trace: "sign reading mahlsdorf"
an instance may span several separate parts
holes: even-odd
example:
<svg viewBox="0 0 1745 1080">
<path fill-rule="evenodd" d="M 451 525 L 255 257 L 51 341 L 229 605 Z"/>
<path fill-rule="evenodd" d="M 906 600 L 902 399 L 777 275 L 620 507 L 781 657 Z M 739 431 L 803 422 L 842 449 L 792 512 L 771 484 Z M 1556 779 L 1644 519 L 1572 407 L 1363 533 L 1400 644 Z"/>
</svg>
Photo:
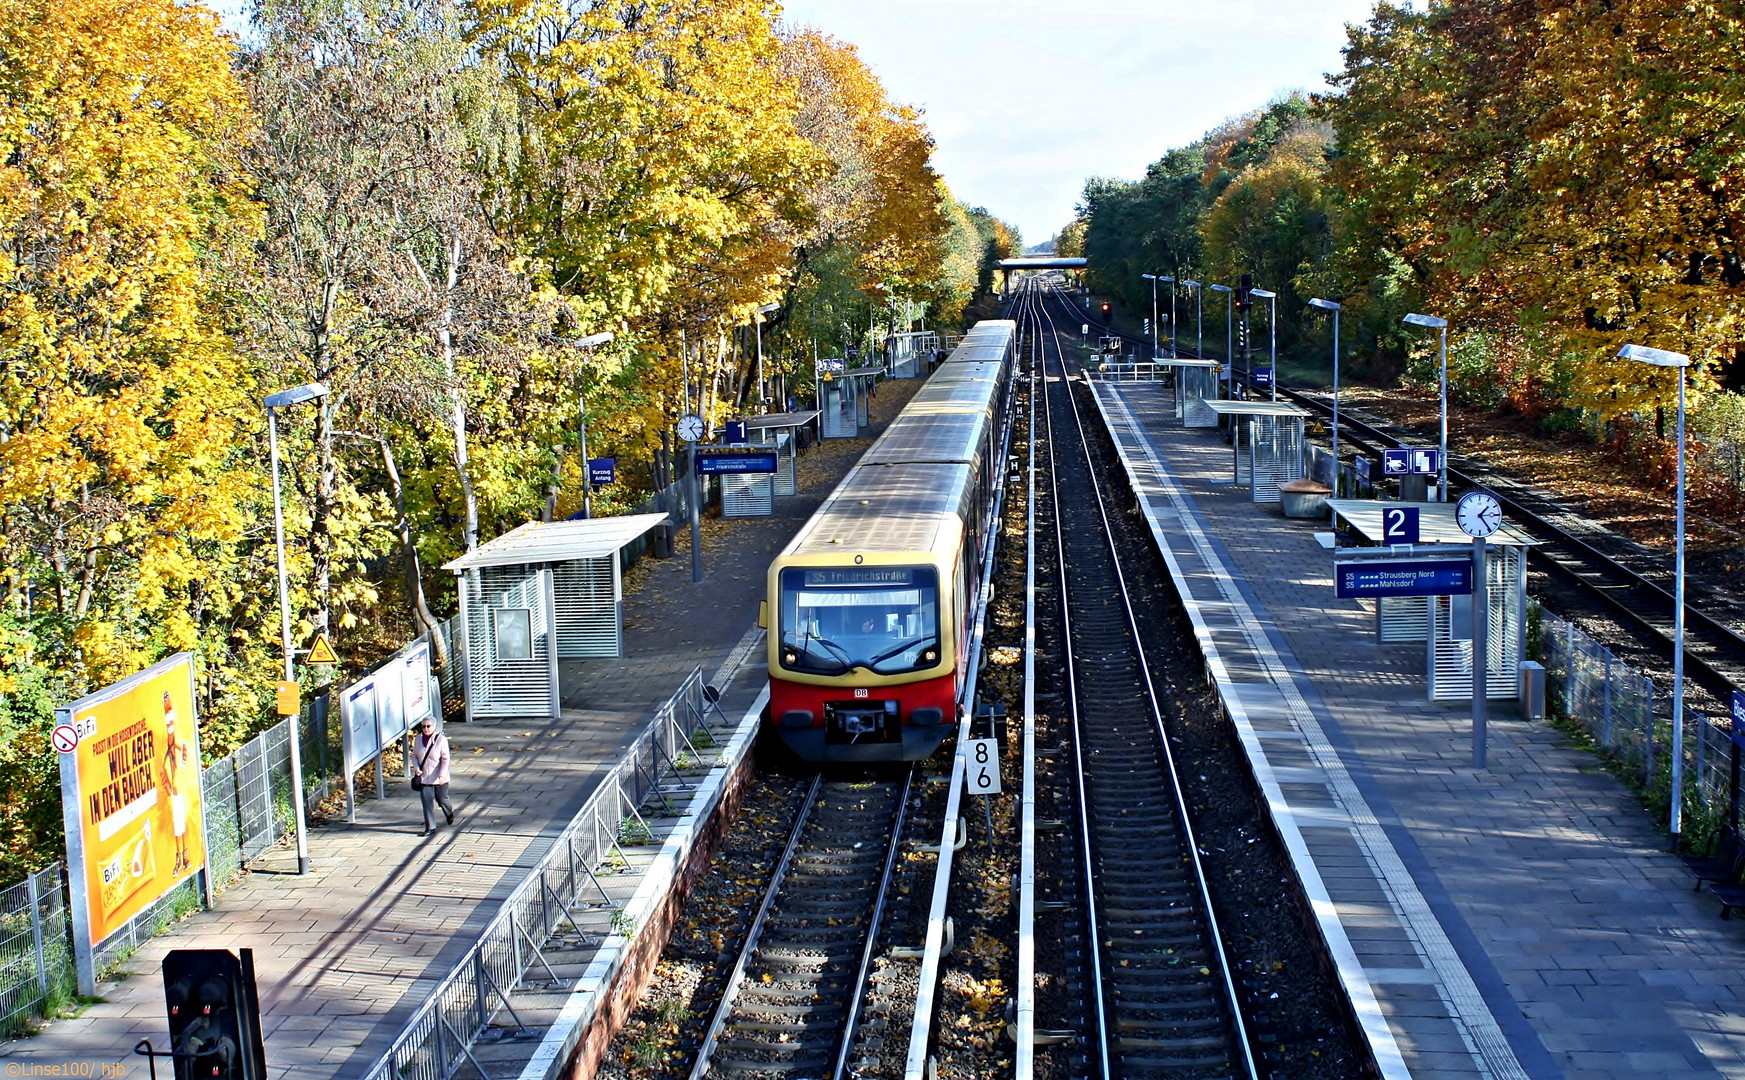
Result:
<svg viewBox="0 0 1745 1080">
<path fill-rule="evenodd" d="M 1391 596 L 1423 596 L 1464 595 L 1472 593 L 1472 562 L 1464 560 L 1445 559 L 1410 561 L 1353 560 L 1336 562 L 1334 569 L 1337 596 L 1341 598 Z"/>
<path fill-rule="evenodd" d="M 58 739 L 74 934 L 82 970 L 88 962 L 92 948 L 123 928 L 131 918 L 187 878 L 206 868 L 201 778 L 202 767 L 195 711 L 192 654 L 180 653 L 114 685 L 57 710 L 57 725 L 73 729 L 71 745 Z"/>
</svg>

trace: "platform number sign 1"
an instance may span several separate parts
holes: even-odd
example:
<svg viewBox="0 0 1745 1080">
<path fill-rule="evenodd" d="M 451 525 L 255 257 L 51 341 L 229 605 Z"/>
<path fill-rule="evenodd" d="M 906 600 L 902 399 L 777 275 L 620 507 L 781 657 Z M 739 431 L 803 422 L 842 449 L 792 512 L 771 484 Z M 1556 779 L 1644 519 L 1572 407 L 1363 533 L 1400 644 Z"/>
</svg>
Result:
<svg viewBox="0 0 1745 1080">
<path fill-rule="evenodd" d="M 1382 542 L 1388 544 L 1418 544 L 1420 537 L 1420 512 L 1418 507 L 1399 506 L 1384 508 L 1382 512 L 1383 527 L 1382 534 Z"/>
<path fill-rule="evenodd" d="M 998 795 L 1001 790 L 997 739 L 991 738 L 967 740 L 966 747 L 968 765 L 966 781 L 969 795 Z"/>
</svg>

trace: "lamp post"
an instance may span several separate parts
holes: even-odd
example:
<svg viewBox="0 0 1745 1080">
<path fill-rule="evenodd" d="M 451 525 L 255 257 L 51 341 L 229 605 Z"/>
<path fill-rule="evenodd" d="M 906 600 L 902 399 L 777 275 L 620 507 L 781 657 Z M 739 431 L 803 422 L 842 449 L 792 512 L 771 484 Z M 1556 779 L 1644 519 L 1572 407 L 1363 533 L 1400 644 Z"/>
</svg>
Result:
<svg viewBox="0 0 1745 1080">
<path fill-rule="evenodd" d="M 1203 295 L 1200 282 L 1190 280 L 1184 280 L 1180 283 L 1185 287 L 1194 290 L 1196 298 L 1196 359 L 1203 359 Z"/>
<path fill-rule="evenodd" d="M 592 484 L 587 441 L 585 394 L 582 375 L 578 373 L 578 403 L 580 454 L 583 466 L 584 483 L 583 490 L 583 519 L 591 519 L 591 496 Z M 588 336 L 570 343 L 574 348 L 588 350 L 610 342 L 615 336 L 613 332 L 603 332 Z"/>
<path fill-rule="evenodd" d="M 1276 402 L 1278 389 L 1278 376 L 1276 356 L 1276 293 L 1262 288 L 1250 288 L 1250 296 L 1269 299 L 1270 367 L 1270 376 L 1271 400 Z"/>
<path fill-rule="evenodd" d="M 1342 304 L 1317 297 L 1309 300 L 1309 306 L 1319 309 L 1332 311 L 1333 315 L 1333 416 L 1332 427 L 1333 487 L 1336 497 L 1339 489 L 1339 464 L 1338 447 L 1339 425 L 1339 317 Z"/>
<path fill-rule="evenodd" d="M 1617 357 L 1663 368 L 1676 368 L 1679 374 L 1678 393 L 1675 570 L 1675 611 L 1671 785 L 1672 789 L 1669 830 L 1676 840 L 1681 831 L 1682 818 L 1684 681 L 1683 674 L 1685 611 L 1685 410 L 1686 372 L 1691 360 L 1687 354 L 1628 344 L 1620 349 Z"/>
<path fill-rule="evenodd" d="M 286 560 L 276 427 L 276 410 L 319 399 L 327 395 L 328 390 L 322 383 L 313 383 L 266 396 L 263 400 L 269 424 L 269 443 L 274 505 L 274 519 L 285 682 L 294 682 L 294 647 L 291 635 L 290 603 Z M 296 853 L 299 875 L 308 873 L 310 865 L 300 748 L 300 714 L 295 712 L 286 717 L 292 779 L 292 807 L 296 828 Z"/>
<path fill-rule="evenodd" d="M 1158 351 L 1157 339 L 1158 315 L 1157 284 L 1159 278 L 1154 274 L 1141 274 L 1142 278 L 1152 282 L 1153 313 L 1151 322 L 1152 342 L 1151 359 L 1156 360 Z"/>
<path fill-rule="evenodd" d="M 1447 331 L 1447 319 L 1418 313 L 1409 313 L 1401 319 L 1405 324 L 1426 328 L 1438 329 L 1440 334 L 1440 438 L 1439 445 L 1440 469 L 1438 501 L 1445 503 L 1448 499 L 1447 484 L 1448 471 L 1447 372 L 1446 343 Z"/>
<path fill-rule="evenodd" d="M 764 370 L 761 331 L 765 316 L 779 310 L 780 303 L 771 303 L 760 306 L 754 313 L 754 329 L 756 340 L 756 355 L 759 392 L 759 405 L 767 410 L 768 398 Z"/>
<path fill-rule="evenodd" d="M 1227 398 L 1234 399 L 1233 386 L 1234 369 L 1233 352 L 1233 313 L 1234 295 L 1232 287 L 1211 283 L 1208 287 L 1213 291 L 1225 294 L 1227 307 L 1227 330 L 1226 371 L 1225 377 Z"/>
<path fill-rule="evenodd" d="M 1171 349 L 1170 358 L 1175 359 L 1177 355 L 1176 334 L 1176 280 L 1171 276 L 1163 276 L 1156 280 L 1170 285 L 1171 313 Z"/>
</svg>

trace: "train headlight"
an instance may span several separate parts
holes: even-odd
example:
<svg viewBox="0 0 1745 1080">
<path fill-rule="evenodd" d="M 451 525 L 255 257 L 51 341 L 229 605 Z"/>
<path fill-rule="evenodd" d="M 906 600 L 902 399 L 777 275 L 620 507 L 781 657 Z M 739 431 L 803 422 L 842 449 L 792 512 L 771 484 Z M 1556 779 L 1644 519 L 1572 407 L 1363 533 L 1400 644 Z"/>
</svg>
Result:
<svg viewBox="0 0 1745 1080">
<path fill-rule="evenodd" d="M 791 666 L 797 662 L 797 653 L 792 651 L 788 651 L 783 653 L 783 663 Z"/>
<path fill-rule="evenodd" d="M 938 650 L 933 648 L 928 648 L 922 652 L 922 659 L 929 664 L 937 662 L 938 658 Z"/>
</svg>

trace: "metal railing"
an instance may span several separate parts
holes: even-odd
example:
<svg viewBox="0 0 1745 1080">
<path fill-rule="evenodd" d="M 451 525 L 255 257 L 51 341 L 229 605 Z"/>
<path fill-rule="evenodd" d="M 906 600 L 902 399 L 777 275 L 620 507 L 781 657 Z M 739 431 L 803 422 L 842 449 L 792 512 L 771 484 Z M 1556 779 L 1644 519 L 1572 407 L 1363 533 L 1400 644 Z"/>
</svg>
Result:
<svg viewBox="0 0 1745 1080">
<path fill-rule="evenodd" d="M 1146 361 L 1113 361 L 1105 360 L 1092 373 L 1096 379 L 1108 382 L 1133 382 L 1156 381 L 1164 379 L 1171 369 L 1169 365 Z"/>
<path fill-rule="evenodd" d="M 462 1062 L 473 1061 L 472 1046 L 500 1009 L 514 1014 L 510 996 L 551 938 L 562 926 L 576 926 L 579 913 L 611 905 L 611 899 L 599 879 L 599 872 L 609 861 L 626 859 L 619 837 L 631 821 L 652 835 L 640 811 L 652 797 L 664 794 L 674 772 L 701 761 L 693 736 L 705 725 L 707 709 L 701 668 L 694 669 L 652 720 L 502 907 L 473 946 L 412 1015 L 390 1047 L 365 1075 L 365 1080 L 446 1080 Z"/>
<path fill-rule="evenodd" d="M 1620 760 L 1647 787 L 1652 787 L 1671 747 L 1671 694 L 1657 689 L 1652 680 L 1615 657 L 1612 652 L 1569 623 L 1539 607 L 1539 661 L 1545 666 L 1548 703 L 1580 727 L 1600 750 Z M 1724 806 L 1728 797 L 1730 735 L 1724 727 L 1686 706 L 1684 720 L 1685 776 L 1704 806 Z"/>
<path fill-rule="evenodd" d="M 18 1034 L 30 1020 L 42 1016 L 57 998 L 70 998 L 77 987 L 61 864 L 59 860 L 20 883 L 0 891 L 0 1035 Z"/>
</svg>

